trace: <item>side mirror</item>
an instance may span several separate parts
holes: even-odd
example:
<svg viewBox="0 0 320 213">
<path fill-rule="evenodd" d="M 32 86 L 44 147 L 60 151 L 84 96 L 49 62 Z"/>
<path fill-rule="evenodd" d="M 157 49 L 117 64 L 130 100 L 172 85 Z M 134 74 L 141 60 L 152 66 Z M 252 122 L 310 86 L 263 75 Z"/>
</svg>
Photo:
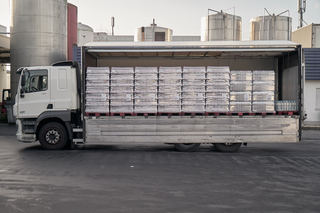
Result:
<svg viewBox="0 0 320 213">
<path fill-rule="evenodd" d="M 24 96 L 24 89 L 22 87 L 20 90 L 20 97 L 23 98 L 24 98 L 25 94 Z"/>
<path fill-rule="evenodd" d="M 26 82 L 25 83 L 26 80 L 25 75 L 22 75 L 21 78 L 21 87 L 24 87 Z"/>
</svg>

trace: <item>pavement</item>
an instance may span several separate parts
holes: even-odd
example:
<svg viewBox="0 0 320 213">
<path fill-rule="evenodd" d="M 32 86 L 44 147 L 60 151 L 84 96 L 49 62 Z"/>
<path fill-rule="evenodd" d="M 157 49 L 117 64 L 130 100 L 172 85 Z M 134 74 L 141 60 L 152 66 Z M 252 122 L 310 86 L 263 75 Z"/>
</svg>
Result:
<svg viewBox="0 0 320 213">
<path fill-rule="evenodd" d="M 239 153 L 220 153 L 213 150 L 211 146 L 203 146 L 198 152 L 190 153 L 183 153 L 175 151 L 172 146 L 167 145 L 85 146 L 77 150 L 48 151 L 42 150 L 38 144 L 26 144 L 18 143 L 15 137 L 15 127 L 0 123 L 0 212 L 6 213 L 19 212 L 43 213 L 48 212 L 137 212 L 142 213 L 159 212 L 255 212 L 320 212 L 320 130 L 305 130 L 302 143 L 286 144 L 281 143 L 271 144 L 250 144 L 246 147 L 242 147 Z"/>
</svg>

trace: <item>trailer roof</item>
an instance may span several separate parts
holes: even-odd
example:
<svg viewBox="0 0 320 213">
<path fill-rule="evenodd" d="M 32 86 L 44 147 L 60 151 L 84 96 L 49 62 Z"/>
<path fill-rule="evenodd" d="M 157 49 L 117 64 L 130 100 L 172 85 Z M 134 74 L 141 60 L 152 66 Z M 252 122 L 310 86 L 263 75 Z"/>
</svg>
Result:
<svg viewBox="0 0 320 213">
<path fill-rule="evenodd" d="M 260 51 L 264 52 L 267 51 L 286 52 L 295 50 L 299 44 L 289 41 L 211 41 L 209 42 L 92 42 L 88 43 L 84 46 L 88 52 L 107 52 L 111 53 L 124 52 L 201 52 L 206 51 L 215 52 L 215 51 L 222 52 L 253 51 Z"/>
</svg>

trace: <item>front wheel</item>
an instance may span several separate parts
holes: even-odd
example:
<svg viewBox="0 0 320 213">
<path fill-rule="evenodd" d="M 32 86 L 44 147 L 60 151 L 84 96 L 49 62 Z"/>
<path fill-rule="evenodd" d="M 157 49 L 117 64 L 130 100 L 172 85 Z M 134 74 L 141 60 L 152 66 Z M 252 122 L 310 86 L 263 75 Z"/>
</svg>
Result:
<svg viewBox="0 0 320 213">
<path fill-rule="evenodd" d="M 41 128 L 39 132 L 39 141 L 41 145 L 44 149 L 52 150 L 56 150 L 65 148 L 68 143 L 67 131 L 63 125 L 57 122 L 51 122 L 46 124 L 42 127 Z"/>
<path fill-rule="evenodd" d="M 198 149 L 200 145 L 200 143 L 177 143 L 176 142 L 175 147 L 178 151 L 185 152 L 193 152 L 197 150 L 198 150 Z"/>
<path fill-rule="evenodd" d="M 219 151 L 222 152 L 226 152 L 230 153 L 239 151 L 240 147 L 241 147 L 241 143 L 214 143 L 215 148 Z"/>
</svg>

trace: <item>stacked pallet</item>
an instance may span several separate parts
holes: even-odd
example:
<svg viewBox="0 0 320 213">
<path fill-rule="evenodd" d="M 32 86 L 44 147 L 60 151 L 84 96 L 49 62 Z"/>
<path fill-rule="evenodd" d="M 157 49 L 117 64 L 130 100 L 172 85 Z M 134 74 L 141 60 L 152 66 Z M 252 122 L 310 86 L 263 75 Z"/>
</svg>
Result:
<svg viewBox="0 0 320 213">
<path fill-rule="evenodd" d="M 298 109 L 297 102 L 294 100 L 283 100 L 279 101 L 276 101 L 275 104 L 276 111 L 283 112 L 294 112 L 298 111 Z"/>
<path fill-rule="evenodd" d="M 135 91 L 134 95 L 135 99 L 134 110 L 135 113 L 157 113 L 157 97 L 158 75 L 158 71 L 157 67 L 136 67 L 135 70 Z"/>
<path fill-rule="evenodd" d="M 273 113 L 275 110 L 274 100 L 275 88 L 275 72 L 273 71 L 253 71 L 253 93 L 252 91 L 253 96 L 252 109 L 253 112 L 264 113 Z"/>
<path fill-rule="evenodd" d="M 88 113 L 108 113 L 109 111 L 109 77 L 110 71 L 108 67 L 87 67 L 86 83 L 85 106 L 85 112 Z"/>
<path fill-rule="evenodd" d="M 134 78 L 134 71 L 133 67 L 112 67 L 111 69 L 111 73 L 110 96 L 110 113 L 133 113 L 133 100 Z"/>
<path fill-rule="evenodd" d="M 250 71 L 231 71 L 230 92 L 230 112 L 238 112 L 247 113 L 251 112 L 252 88 L 252 72 Z"/>
<path fill-rule="evenodd" d="M 205 95 L 206 83 L 206 79 L 205 75 L 206 71 L 205 67 L 183 67 L 182 90 L 182 112 L 191 113 L 201 113 L 205 111 Z"/>
<path fill-rule="evenodd" d="M 218 67 L 208 66 L 207 69 L 206 93 L 206 112 L 228 112 L 229 110 L 230 84 L 230 71 L 229 67 Z"/>
<path fill-rule="evenodd" d="M 160 67 L 159 70 L 159 81 L 158 102 L 158 112 L 161 113 L 177 113 L 181 112 L 181 85 L 182 87 L 181 80 L 182 71 L 181 67 Z"/>
</svg>

